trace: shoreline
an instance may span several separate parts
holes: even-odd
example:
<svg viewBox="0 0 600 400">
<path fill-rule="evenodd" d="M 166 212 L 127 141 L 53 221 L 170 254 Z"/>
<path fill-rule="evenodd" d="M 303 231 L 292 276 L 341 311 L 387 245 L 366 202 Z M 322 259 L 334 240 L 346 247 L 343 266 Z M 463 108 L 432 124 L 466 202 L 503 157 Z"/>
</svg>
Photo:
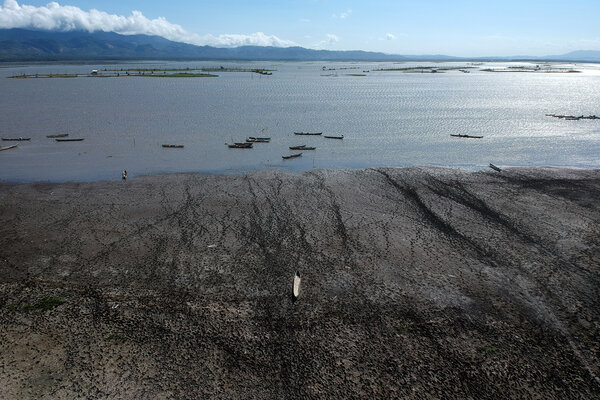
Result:
<svg viewBox="0 0 600 400">
<path fill-rule="evenodd" d="M 342 168 L 315 168 L 306 170 L 302 169 L 285 168 L 281 165 L 274 165 L 270 168 L 266 167 L 258 168 L 243 168 L 194 171 L 168 172 L 156 172 L 136 174 L 128 171 L 128 182 L 137 179 L 183 175 L 235 176 L 244 176 L 267 171 L 298 175 L 314 172 L 323 171 L 333 172 L 338 171 L 346 172 L 382 169 L 402 170 L 409 169 L 455 170 L 467 173 L 488 172 L 493 172 L 488 165 L 458 165 L 454 166 L 450 165 L 437 165 L 425 164 L 423 165 L 411 165 L 395 167 L 375 166 L 370 167 Z M 108 179 L 104 178 L 90 179 L 50 180 L 52 179 L 38 180 L 21 179 L 17 180 L 5 179 L 0 178 L 0 185 L 54 184 L 108 182 L 113 182 L 123 181 L 120 174 L 115 174 L 115 178 Z M 563 170 L 586 171 L 599 171 L 600 167 L 592 166 L 572 166 L 550 165 L 530 166 L 508 165 L 498 164 L 503 171 L 520 170 Z"/>
<path fill-rule="evenodd" d="M 539 397 L 594 398 L 600 390 L 600 247 L 600 169 L 533 167 L 475 171 L 438 167 L 409 167 L 356 170 L 316 170 L 299 173 L 263 169 L 242 175 L 187 173 L 142 176 L 117 184 L 113 181 L 50 183 L 0 183 L 0 367 L 0 397 L 17 398 L 127 397 L 178 398 L 336 398 L 396 398 L 516 398 Z M 300 297 L 293 302 L 292 287 L 295 270 L 302 274 Z"/>
</svg>

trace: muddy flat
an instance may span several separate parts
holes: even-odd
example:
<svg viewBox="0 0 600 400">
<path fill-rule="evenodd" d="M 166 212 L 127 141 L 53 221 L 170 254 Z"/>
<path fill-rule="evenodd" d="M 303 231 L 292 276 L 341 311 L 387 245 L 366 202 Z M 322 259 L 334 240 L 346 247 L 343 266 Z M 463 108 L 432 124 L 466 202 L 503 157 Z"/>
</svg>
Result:
<svg viewBox="0 0 600 400">
<path fill-rule="evenodd" d="M 39 399 L 106 398 L 301 399 L 388 398 L 564 398 L 593 399 L 600 389 L 600 171 L 541 168 L 472 172 L 452 169 L 418 168 L 355 171 L 315 171 L 299 174 L 261 170 L 244 176 L 185 174 L 142 177 L 119 182 L 0 184 L 0 398 Z M 296 270 L 302 273 L 302 295 L 294 303 L 291 284 Z"/>
</svg>

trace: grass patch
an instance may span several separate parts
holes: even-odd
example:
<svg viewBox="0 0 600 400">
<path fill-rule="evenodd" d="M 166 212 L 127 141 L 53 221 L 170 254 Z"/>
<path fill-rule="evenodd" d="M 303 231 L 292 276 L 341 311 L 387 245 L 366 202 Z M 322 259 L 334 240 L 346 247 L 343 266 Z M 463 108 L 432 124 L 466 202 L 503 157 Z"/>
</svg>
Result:
<svg viewBox="0 0 600 400">
<path fill-rule="evenodd" d="M 207 73 L 185 73 L 181 72 L 183 73 L 163 74 L 149 74 L 135 75 L 133 76 L 155 77 L 180 78 L 203 77 L 218 77 L 218 75 L 211 74 Z"/>
<path fill-rule="evenodd" d="M 489 356 L 493 355 L 499 352 L 499 349 L 496 347 L 489 345 L 485 345 L 478 348 L 478 352 L 482 353 Z"/>
<path fill-rule="evenodd" d="M 75 78 L 79 76 L 76 74 L 32 74 L 26 75 L 28 74 L 23 74 L 21 75 L 16 75 L 7 77 L 10 78 L 18 79 L 37 78 Z"/>
<path fill-rule="evenodd" d="M 105 340 L 113 343 L 120 344 L 124 343 L 126 341 L 126 337 L 122 334 L 118 333 L 112 333 L 106 337 L 105 336 Z"/>
<path fill-rule="evenodd" d="M 187 71 L 195 70 L 197 69 L 185 68 L 176 68 L 170 69 L 164 68 L 166 69 L 156 68 L 132 68 L 128 69 L 105 69 L 102 71 L 115 72 L 166 72 Z"/>
<path fill-rule="evenodd" d="M 66 301 L 59 297 L 47 297 L 33 304 L 13 304 L 9 306 L 9 309 L 16 311 L 28 312 L 40 310 L 43 311 L 47 311 L 55 308 L 64 303 Z"/>
<path fill-rule="evenodd" d="M 395 325 L 395 327 L 398 333 L 404 334 L 408 334 L 412 331 L 413 327 L 412 323 L 408 321 L 397 321 Z"/>
<path fill-rule="evenodd" d="M 274 70 L 264 69 L 258 69 L 236 68 L 230 68 L 221 67 L 217 68 L 202 68 L 201 70 L 204 72 L 251 72 L 264 75 L 271 75 Z"/>
</svg>

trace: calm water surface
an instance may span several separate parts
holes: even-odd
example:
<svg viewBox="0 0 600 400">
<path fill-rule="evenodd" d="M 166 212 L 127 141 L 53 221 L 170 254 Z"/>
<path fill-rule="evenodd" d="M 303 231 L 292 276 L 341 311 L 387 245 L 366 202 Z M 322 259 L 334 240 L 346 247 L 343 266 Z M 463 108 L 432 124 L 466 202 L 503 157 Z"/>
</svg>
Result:
<svg viewBox="0 0 600 400">
<path fill-rule="evenodd" d="M 575 115 L 600 115 L 600 66 L 592 64 L 575 65 L 583 73 L 493 73 L 480 71 L 484 68 L 510 66 L 506 64 L 479 65 L 468 74 L 455 70 L 437 74 L 374 71 L 381 68 L 400 68 L 417 65 L 464 66 L 468 63 L 429 64 L 425 63 L 222 63 L 226 68 L 275 68 L 272 77 L 245 72 L 223 72 L 216 78 L 162 78 L 140 77 L 94 78 L 7 79 L 15 74 L 87 73 L 93 69 L 114 68 L 192 68 L 221 66 L 213 62 L 165 62 L 157 63 L 106 65 L 25 65 L 0 67 L 0 137 L 31 137 L 31 142 L 20 142 L 18 149 L 0 152 L 0 180 L 16 181 L 120 179 L 120 171 L 127 169 L 130 177 L 143 174 L 190 171 L 235 173 L 258 169 L 285 169 L 300 171 L 316 168 L 364 168 L 382 166 L 432 165 L 483 168 L 491 162 L 500 166 L 543 166 L 600 167 L 600 120 L 567 121 L 544 116 L 548 113 Z M 224 143 L 244 141 L 247 136 L 270 136 L 270 144 L 255 144 L 252 150 L 228 149 Z M 313 144 L 318 150 L 305 152 L 301 158 L 284 161 L 280 156 L 289 154 L 288 145 Z M 345 135 L 343 140 L 294 136 L 293 131 L 320 131 L 330 135 Z M 85 138 L 83 142 L 59 143 L 45 136 L 59 133 Z M 449 134 L 483 135 L 484 139 L 457 139 Z M 184 144 L 185 149 L 163 149 L 161 144 Z M 3 147 L 12 142 L 0 142 Z"/>
</svg>

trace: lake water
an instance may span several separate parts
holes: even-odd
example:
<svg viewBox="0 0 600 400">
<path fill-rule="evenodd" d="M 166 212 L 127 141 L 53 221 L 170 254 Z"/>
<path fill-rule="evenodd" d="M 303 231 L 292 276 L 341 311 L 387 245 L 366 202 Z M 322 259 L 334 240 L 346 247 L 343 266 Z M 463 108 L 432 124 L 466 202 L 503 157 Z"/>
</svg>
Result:
<svg viewBox="0 0 600 400">
<path fill-rule="evenodd" d="M 523 63 L 478 65 L 468 73 L 452 70 L 442 73 L 413 73 L 374 70 L 425 65 L 439 67 L 470 66 L 466 63 L 383 63 L 273 62 L 267 63 L 160 62 L 110 65 L 13 65 L 0 68 L 0 137 L 32 137 L 30 142 L 19 142 L 19 148 L 0 152 L 0 180 L 16 181 L 120 179 L 121 170 L 127 169 L 130 177 L 143 174 L 192 171 L 234 173 L 258 169 L 285 169 L 299 171 L 321 168 L 331 169 L 421 165 L 454 166 L 474 169 L 485 168 L 490 162 L 500 166 L 543 166 L 600 167 L 600 120 L 568 121 L 544 115 L 550 113 L 573 115 L 600 115 L 600 66 L 595 64 L 567 65 L 583 73 L 563 73 L 485 72 L 480 69 L 527 65 Z M 87 73 L 94 69 L 217 67 L 221 65 L 230 68 L 269 68 L 275 70 L 270 77 L 247 72 L 219 72 L 217 78 L 154 78 L 150 77 L 7 79 L 16 74 Z M 256 144 L 252 150 L 229 149 L 224 143 L 244 141 L 247 136 L 270 136 L 271 144 Z M 282 155 L 292 154 L 287 147 L 300 144 L 315 145 L 317 150 L 304 152 L 303 157 L 282 161 Z M 316 131 L 331 135 L 345 135 L 343 140 L 295 136 L 293 131 Z M 82 142 L 60 143 L 45 136 L 60 133 L 86 139 Z M 453 138 L 451 134 L 484 135 L 483 139 Z M 185 149 L 163 149 L 161 144 L 183 144 Z M 1 147 L 17 142 L 0 142 Z"/>
</svg>

